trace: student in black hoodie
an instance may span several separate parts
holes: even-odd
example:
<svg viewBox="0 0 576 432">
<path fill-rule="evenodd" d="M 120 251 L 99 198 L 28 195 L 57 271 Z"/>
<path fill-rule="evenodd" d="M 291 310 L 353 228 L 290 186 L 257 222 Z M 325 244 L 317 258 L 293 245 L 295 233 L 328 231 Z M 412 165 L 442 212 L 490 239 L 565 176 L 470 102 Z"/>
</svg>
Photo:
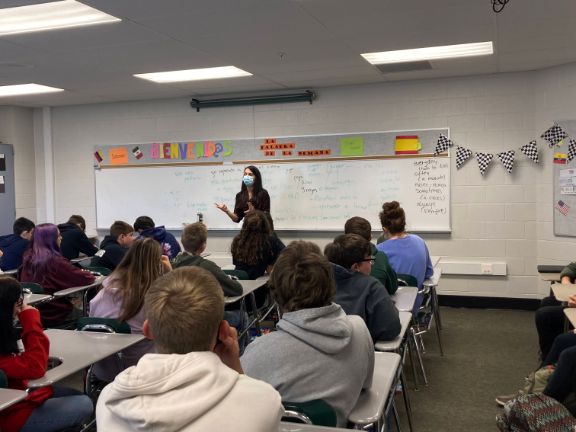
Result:
<svg viewBox="0 0 576 432">
<path fill-rule="evenodd" d="M 123 221 L 115 221 L 110 228 L 110 234 L 104 238 L 100 246 L 100 250 L 96 253 L 91 262 L 91 266 L 98 267 L 104 267 L 114 271 L 134 241 L 134 227 Z"/>
<path fill-rule="evenodd" d="M 92 244 L 85 234 L 86 224 L 85 219 L 79 215 L 71 215 L 67 223 L 58 225 L 58 228 L 62 237 L 60 248 L 62 256 L 70 260 L 78 258 L 81 252 L 82 253 L 87 256 L 94 256 L 98 250 L 98 248 Z"/>
<path fill-rule="evenodd" d="M 0 251 L 4 254 L 0 259 L 0 270 L 5 271 L 17 269 L 22 265 L 22 257 L 26 249 L 27 248 L 35 226 L 34 222 L 24 217 L 20 217 L 14 221 L 13 228 L 13 234 L 2 236 L 0 236 Z"/>
</svg>

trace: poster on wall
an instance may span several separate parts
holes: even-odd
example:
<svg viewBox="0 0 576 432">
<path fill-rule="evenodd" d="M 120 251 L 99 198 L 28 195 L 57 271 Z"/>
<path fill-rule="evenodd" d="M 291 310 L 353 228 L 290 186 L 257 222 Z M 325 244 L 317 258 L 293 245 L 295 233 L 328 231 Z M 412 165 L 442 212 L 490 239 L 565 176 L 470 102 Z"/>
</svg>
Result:
<svg viewBox="0 0 576 432">
<path fill-rule="evenodd" d="M 5 154 L 0 154 L 0 171 L 6 171 L 6 161 Z"/>
</svg>

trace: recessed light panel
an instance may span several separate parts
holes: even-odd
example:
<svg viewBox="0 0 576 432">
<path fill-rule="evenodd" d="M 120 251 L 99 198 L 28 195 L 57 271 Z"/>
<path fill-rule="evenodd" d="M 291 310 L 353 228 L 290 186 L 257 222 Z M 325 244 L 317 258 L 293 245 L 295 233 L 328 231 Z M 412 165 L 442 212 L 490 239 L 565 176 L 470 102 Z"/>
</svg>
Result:
<svg viewBox="0 0 576 432">
<path fill-rule="evenodd" d="M 366 60 L 372 64 L 382 64 L 399 63 L 429 60 L 434 60 L 474 56 L 493 55 L 493 42 L 489 42 L 473 43 L 412 49 L 392 51 L 369 53 L 361 54 Z"/>
<path fill-rule="evenodd" d="M 78 2 L 74 0 L 63 0 L 54 2 L 7 8 L 0 9 L 0 36 L 15 34 L 59 29 L 108 23 L 121 21 L 120 19 Z"/>
<path fill-rule="evenodd" d="M 252 74 L 241 69 L 231 66 L 226 66 L 224 67 L 218 67 L 198 69 L 183 70 L 162 72 L 138 74 L 134 74 L 134 76 L 140 78 L 158 83 L 168 83 L 189 81 L 204 80 L 218 79 L 240 77 L 251 76 Z"/>
<path fill-rule="evenodd" d="M 16 85 L 0 86 L 0 97 L 14 96 L 47 93 L 59 92 L 64 91 L 63 89 L 30 83 L 31 84 L 22 84 Z"/>
</svg>

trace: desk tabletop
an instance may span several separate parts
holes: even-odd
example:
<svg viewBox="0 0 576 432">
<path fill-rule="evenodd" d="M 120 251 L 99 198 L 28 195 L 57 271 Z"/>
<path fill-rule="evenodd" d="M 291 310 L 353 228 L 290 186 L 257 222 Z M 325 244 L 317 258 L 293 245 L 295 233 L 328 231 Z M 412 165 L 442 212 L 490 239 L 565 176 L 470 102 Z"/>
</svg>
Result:
<svg viewBox="0 0 576 432">
<path fill-rule="evenodd" d="M 440 256 L 430 256 L 431 262 L 432 262 L 432 266 L 435 267 L 437 266 L 441 258 Z"/>
<path fill-rule="evenodd" d="M 567 302 L 572 295 L 576 295 L 576 284 L 564 284 L 556 283 L 552 284 L 551 288 L 553 292 L 556 299 L 561 302 Z"/>
<path fill-rule="evenodd" d="M 423 286 L 438 286 L 439 282 L 442 272 L 442 268 L 440 267 L 434 267 L 434 272 L 432 276 L 423 282 Z"/>
<path fill-rule="evenodd" d="M 387 400 L 396 377 L 401 358 L 399 354 L 384 352 L 376 352 L 373 379 L 372 385 L 370 389 L 362 391 L 355 406 L 349 415 L 348 420 L 356 425 L 365 425 L 377 422 L 383 416 Z"/>
<path fill-rule="evenodd" d="M 29 381 L 29 388 L 43 387 L 54 383 L 85 368 L 94 363 L 133 345 L 145 338 L 140 334 L 117 334 L 55 329 L 49 329 L 45 331 L 50 341 L 50 357 L 59 359 L 62 363 L 46 372 L 45 376 L 39 379 Z"/>
<path fill-rule="evenodd" d="M 4 271 L 1 273 L 0 274 L 7 275 L 16 275 L 18 271 L 18 269 L 11 269 L 13 270 L 8 270 Z"/>
<path fill-rule="evenodd" d="M 37 303 L 43 302 L 48 300 L 52 298 L 52 296 L 51 295 L 43 294 L 35 294 L 31 293 L 33 294 L 26 294 L 24 298 L 25 298 L 25 300 L 26 304 L 33 305 Z"/>
<path fill-rule="evenodd" d="M 107 276 L 97 276 L 94 282 L 88 285 L 76 287 L 73 287 L 57 291 L 54 293 L 54 297 L 64 297 L 73 294 L 81 292 L 100 286 L 106 277 Z"/>
<path fill-rule="evenodd" d="M 565 308 L 563 311 L 566 317 L 575 328 L 576 328 L 576 308 Z"/>
<path fill-rule="evenodd" d="M 0 388 L 0 410 L 5 409 L 14 404 L 26 398 L 27 394 L 26 391 L 6 388 Z"/>
<path fill-rule="evenodd" d="M 230 304 L 236 302 L 240 300 L 264 285 L 265 285 L 269 278 L 268 276 L 264 276 L 255 280 L 239 280 L 238 282 L 242 285 L 243 291 L 242 295 L 237 296 L 225 297 L 225 303 Z"/>
<path fill-rule="evenodd" d="M 402 286 L 398 288 L 395 294 L 390 297 L 399 311 L 409 311 L 411 312 L 414 307 L 415 302 L 418 292 L 418 288 L 414 287 Z"/>
<path fill-rule="evenodd" d="M 412 312 L 399 312 L 399 317 L 401 325 L 401 330 L 398 336 L 394 340 L 390 341 L 377 341 L 375 344 L 375 350 L 385 352 L 395 352 L 399 351 L 412 318 Z"/>
</svg>

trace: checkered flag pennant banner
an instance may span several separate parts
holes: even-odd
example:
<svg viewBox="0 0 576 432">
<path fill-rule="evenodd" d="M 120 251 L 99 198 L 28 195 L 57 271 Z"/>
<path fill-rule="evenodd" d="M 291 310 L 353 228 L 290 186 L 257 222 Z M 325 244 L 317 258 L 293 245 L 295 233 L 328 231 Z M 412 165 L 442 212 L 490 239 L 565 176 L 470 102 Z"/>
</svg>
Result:
<svg viewBox="0 0 576 432">
<path fill-rule="evenodd" d="M 568 148 L 567 156 L 567 160 L 570 161 L 576 157 L 576 140 L 570 138 Z"/>
<path fill-rule="evenodd" d="M 486 171 L 488 166 L 489 166 L 493 159 L 494 154 L 482 153 L 476 153 L 475 155 L 477 160 L 480 171 L 482 175 L 484 175 Z"/>
<path fill-rule="evenodd" d="M 509 150 L 509 151 L 498 153 L 497 155 L 501 162 L 504 166 L 509 174 L 512 173 L 513 167 L 514 166 L 515 152 L 514 150 Z"/>
<path fill-rule="evenodd" d="M 532 140 L 527 144 L 522 146 L 520 149 L 529 159 L 536 163 L 539 163 L 539 154 L 536 140 Z"/>
<path fill-rule="evenodd" d="M 451 147 L 453 146 L 453 142 L 445 136 L 446 135 L 441 134 L 438 139 L 434 154 L 438 154 L 446 151 Z"/>
<path fill-rule="evenodd" d="M 457 146 L 456 157 L 456 165 L 457 169 L 460 169 L 468 159 L 472 156 L 473 152 L 470 150 L 460 146 Z"/>
<path fill-rule="evenodd" d="M 541 138 L 548 142 L 549 147 L 552 147 L 556 145 L 561 141 L 568 136 L 566 132 L 557 124 L 555 124 L 551 127 L 541 135 Z"/>
</svg>

